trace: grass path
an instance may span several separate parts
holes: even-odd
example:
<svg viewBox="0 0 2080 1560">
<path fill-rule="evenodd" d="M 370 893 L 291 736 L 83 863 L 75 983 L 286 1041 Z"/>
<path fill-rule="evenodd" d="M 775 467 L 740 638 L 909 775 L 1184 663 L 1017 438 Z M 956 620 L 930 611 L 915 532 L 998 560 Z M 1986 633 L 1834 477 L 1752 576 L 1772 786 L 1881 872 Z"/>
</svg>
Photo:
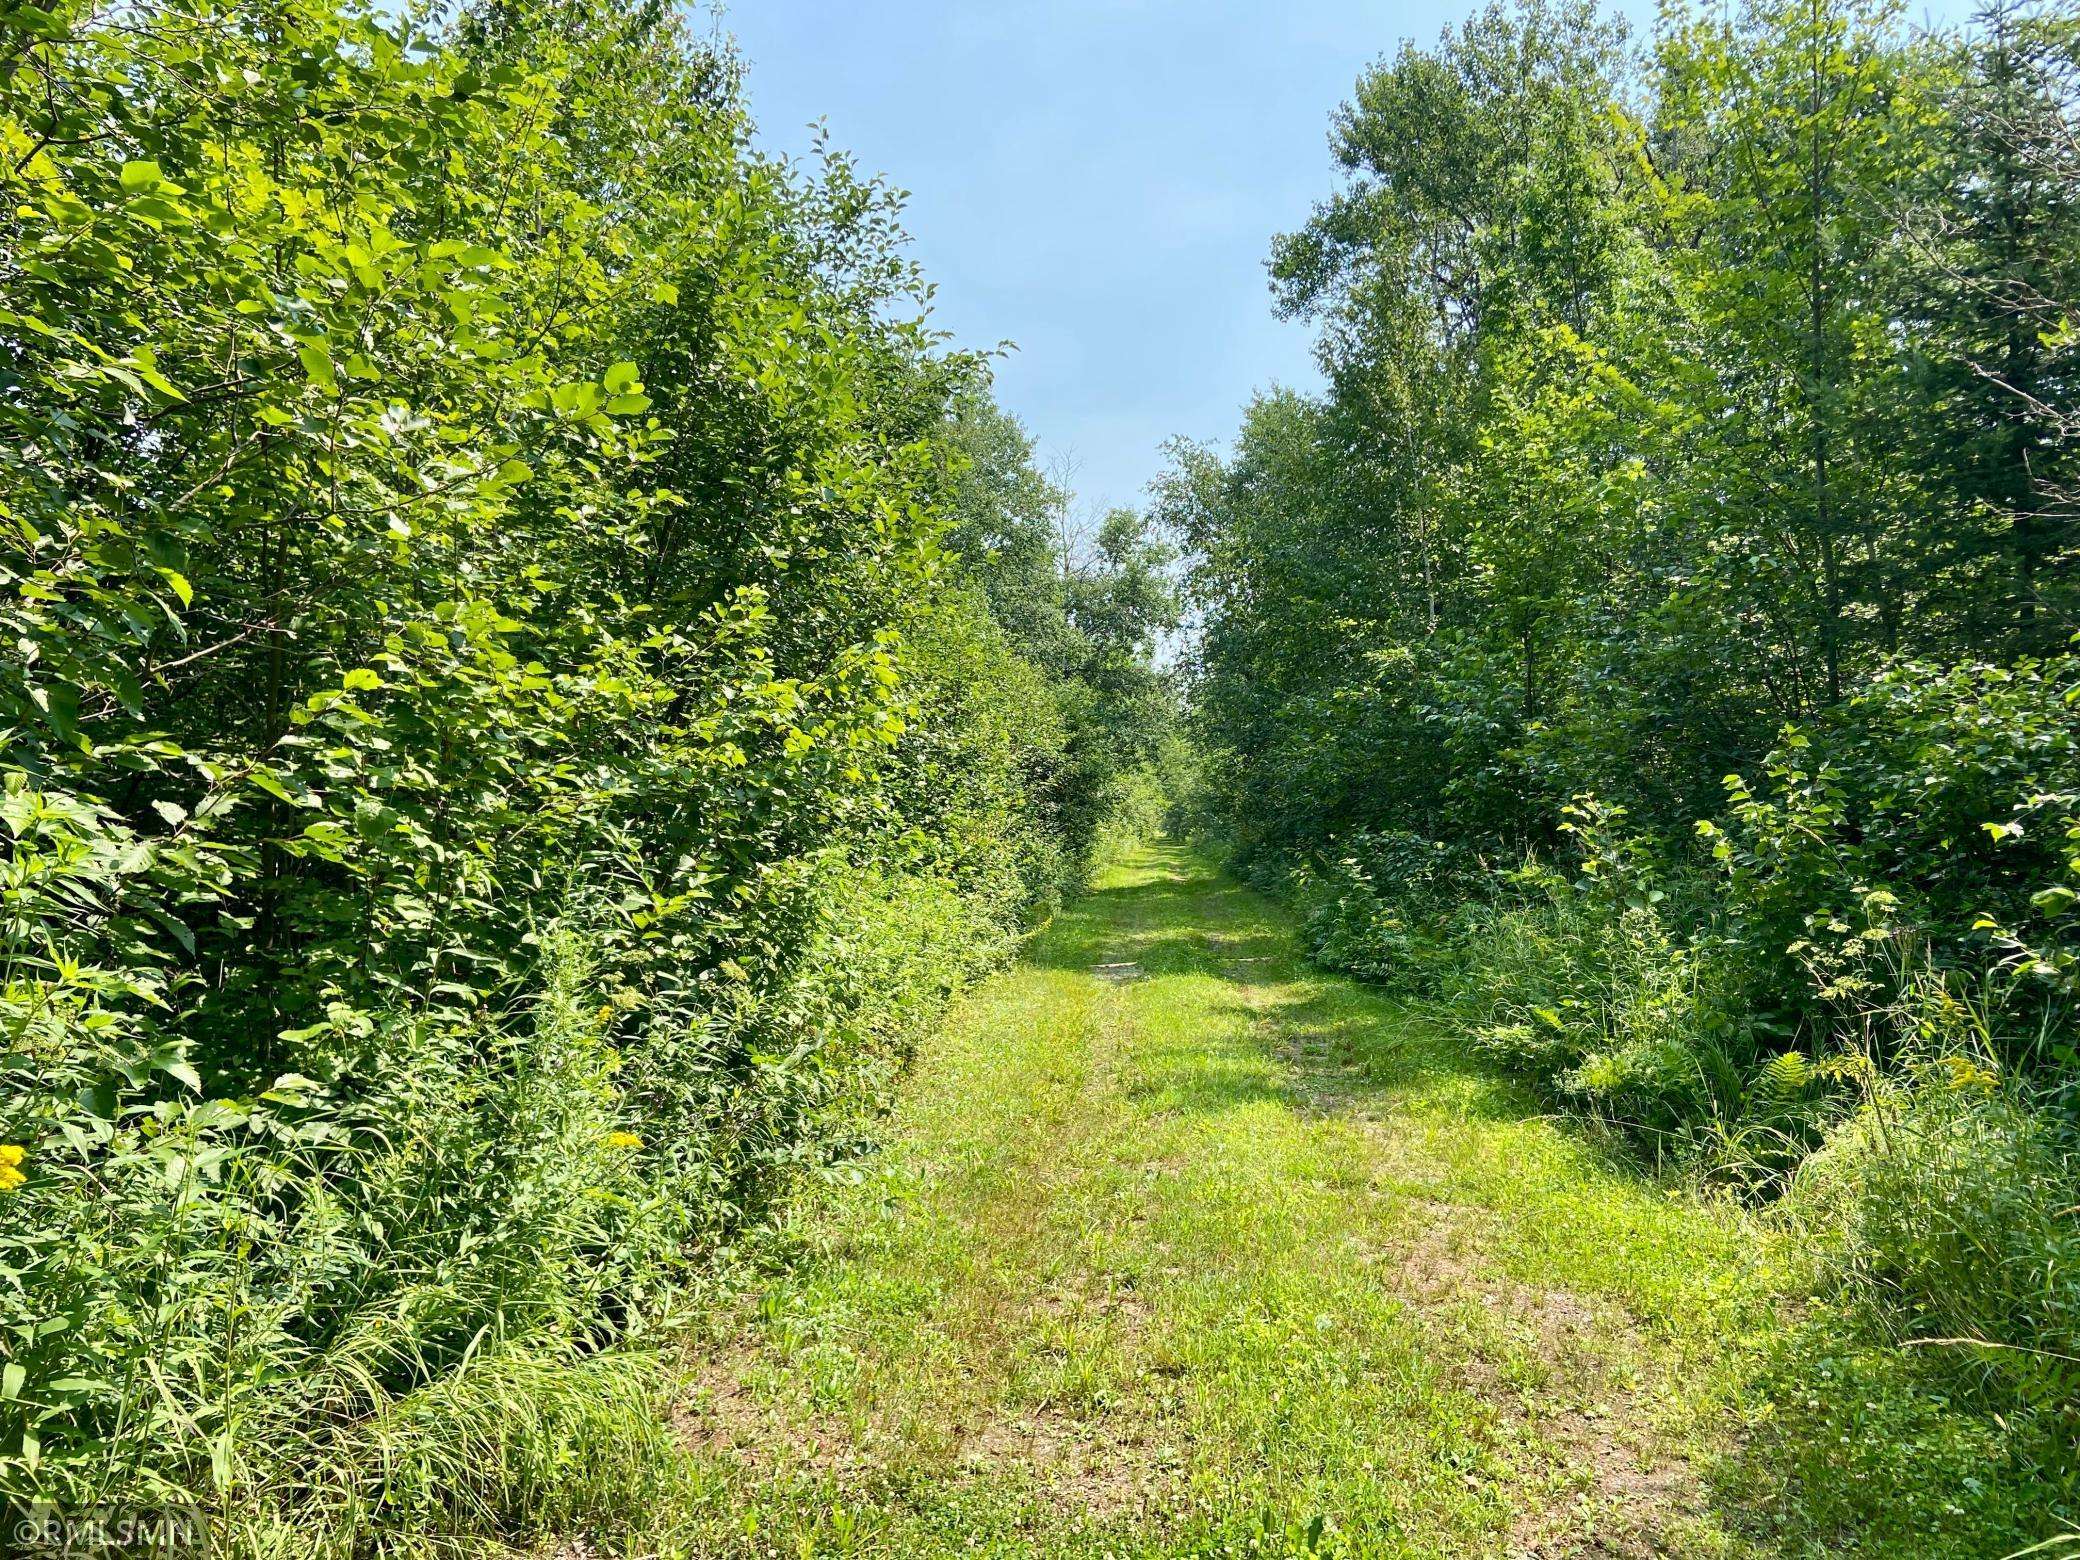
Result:
<svg viewBox="0 0 2080 1560">
<path fill-rule="evenodd" d="M 1770 1278 L 1737 1219 L 1613 1168 L 1389 999 L 1306 966 L 1283 914 L 1176 847 L 1143 851 L 1047 929 L 1022 965 L 972 996 L 920 1056 L 886 1148 L 847 1183 L 809 1198 L 784 1233 L 770 1283 L 702 1364 L 679 1427 L 694 1452 L 690 1512 L 698 1552 L 753 1555 L 1721 1555 L 1765 1552 L 1721 1491 L 1743 1437 L 1729 1376 L 1769 1304 Z"/>
</svg>

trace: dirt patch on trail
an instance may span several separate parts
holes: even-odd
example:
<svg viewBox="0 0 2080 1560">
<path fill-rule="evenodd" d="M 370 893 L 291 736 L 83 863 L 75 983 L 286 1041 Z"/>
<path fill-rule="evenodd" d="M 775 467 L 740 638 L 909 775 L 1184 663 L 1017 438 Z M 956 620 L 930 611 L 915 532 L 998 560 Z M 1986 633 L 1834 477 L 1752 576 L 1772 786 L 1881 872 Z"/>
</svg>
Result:
<svg viewBox="0 0 2080 1560">
<path fill-rule="evenodd" d="M 1173 1431 L 1160 1404 L 1143 1397 L 1132 1404 L 1082 1410 L 1058 1401 L 997 1411 L 963 1441 L 959 1463 L 970 1472 L 1011 1473 L 1032 1479 L 1055 1501 L 1101 1520 L 1156 1507 L 1182 1463 L 1174 1448 L 1162 1443 Z M 1059 1354 L 1079 1345 L 1125 1354 L 1143 1379 L 1170 1376 L 1175 1367 L 1141 1358 L 1143 1335 L 1153 1315 L 1152 1304 L 1133 1275 L 1099 1270 L 1049 1284 L 1027 1306 L 1028 1335 L 1038 1339 L 1054 1334 L 1044 1347 Z M 1150 1173 L 1164 1173 L 1159 1161 L 1145 1168 Z"/>
<path fill-rule="evenodd" d="M 1156 1507 L 1180 1460 L 1152 1443 L 1152 1426 L 1141 1419 L 1098 1413 L 1083 1416 L 1059 1404 L 1042 1403 L 1019 1410 L 993 1413 L 972 1429 L 956 1432 L 948 1477 L 1010 1475 L 1036 1483 L 1054 1501 L 1102 1521 Z M 897 1452 L 893 1437 L 877 1452 L 871 1429 L 863 1440 L 841 1421 L 804 1414 L 800 1406 L 764 1401 L 748 1385 L 759 1364 L 756 1352 L 747 1347 L 734 1349 L 702 1368 L 672 1413 L 671 1426 L 681 1442 L 707 1457 L 726 1458 L 760 1474 L 837 1478 L 841 1483 L 862 1478 L 885 1466 L 883 1453 Z M 1124 1296 L 1114 1311 L 1138 1326 L 1141 1304 Z M 1061 1302 L 1042 1301 L 1038 1310 L 1052 1312 Z"/>
<path fill-rule="evenodd" d="M 1519 1509 L 1510 1528 L 1510 1554 L 1523 1560 L 1568 1556 L 1606 1556 L 1618 1560 L 1654 1560 L 1669 1553 L 1663 1542 L 1676 1517 L 1698 1508 L 1703 1489 L 1694 1469 L 1686 1461 L 1620 1442 L 1611 1434 L 1606 1419 L 1572 1408 L 1538 1422 L 1540 1430 L 1557 1460 L 1588 1484 L 1589 1504 L 1575 1509 L 1559 1503 L 1548 1507 Z"/>
<path fill-rule="evenodd" d="M 1081 1417 L 1047 1404 L 1023 1414 L 996 1416 L 963 1444 L 961 1464 L 977 1473 L 1012 1470 L 1033 1478 L 1053 1499 L 1102 1519 L 1156 1507 L 1172 1479 L 1166 1463 L 1175 1464 L 1176 1458 L 1159 1459 L 1145 1426 L 1104 1416 Z"/>
<path fill-rule="evenodd" d="M 1406 1204 L 1411 1224 L 1392 1246 L 1367 1253 L 1367 1259 L 1413 1308 L 1430 1315 L 1461 1351 L 1455 1371 L 1464 1387 L 1495 1409 L 1502 1440 L 1531 1450 L 1525 1486 L 1505 1540 L 1512 1560 L 1599 1556 L 1620 1560 L 1650 1560 L 1669 1553 L 1664 1540 L 1685 1513 L 1699 1509 L 1705 1494 L 1697 1469 L 1652 1428 L 1640 1389 L 1613 1379 L 1608 1361 L 1651 1354 L 1633 1322 L 1620 1308 L 1559 1288 L 1542 1288 L 1510 1278 L 1481 1259 L 1481 1235 L 1494 1216 L 1462 1205 L 1422 1198 Z"/>
<path fill-rule="evenodd" d="M 670 1425 L 679 1442 L 708 1456 L 726 1456 L 766 1473 L 786 1467 L 817 1474 L 843 1473 L 863 1461 L 848 1425 L 760 1399 L 750 1385 L 760 1359 L 754 1347 L 742 1343 L 729 1347 L 694 1371 L 688 1390 L 672 1405 Z"/>
<path fill-rule="evenodd" d="M 1059 1281 L 1041 1289 L 1026 1309 L 1029 1317 L 1054 1322 L 1092 1322 L 1118 1329 L 1130 1346 L 1150 1314 L 1150 1305 L 1133 1276 L 1100 1270 L 1073 1282 Z"/>
</svg>

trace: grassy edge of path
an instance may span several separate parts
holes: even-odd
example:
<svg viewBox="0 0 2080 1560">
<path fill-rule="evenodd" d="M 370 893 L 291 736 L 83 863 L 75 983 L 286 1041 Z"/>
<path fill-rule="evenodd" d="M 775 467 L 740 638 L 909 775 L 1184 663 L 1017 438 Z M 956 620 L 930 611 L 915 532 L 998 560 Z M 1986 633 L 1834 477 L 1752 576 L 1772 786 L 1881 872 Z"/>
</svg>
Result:
<svg viewBox="0 0 2080 1560">
<path fill-rule="evenodd" d="M 1941 1470 L 1998 1461 L 1976 1426 L 1860 1376 L 1856 1358 L 1813 1356 L 1767 1232 L 1733 1208 L 1642 1179 L 1551 1119 L 1421 1014 L 1303 961 L 1286 915 L 1179 847 L 1145 849 L 1037 936 L 1026 960 L 965 1000 L 921 1052 L 880 1154 L 802 1196 L 759 1254 L 759 1275 L 723 1324 L 693 1348 L 674 1421 L 679 1463 L 625 1543 L 634 1552 L 716 1555 L 1525 1555 L 1998 1554 L 1982 1514 L 1915 1480 L 1916 1459 Z M 1877 1395 L 1844 1415 L 1837 1391 Z"/>
</svg>

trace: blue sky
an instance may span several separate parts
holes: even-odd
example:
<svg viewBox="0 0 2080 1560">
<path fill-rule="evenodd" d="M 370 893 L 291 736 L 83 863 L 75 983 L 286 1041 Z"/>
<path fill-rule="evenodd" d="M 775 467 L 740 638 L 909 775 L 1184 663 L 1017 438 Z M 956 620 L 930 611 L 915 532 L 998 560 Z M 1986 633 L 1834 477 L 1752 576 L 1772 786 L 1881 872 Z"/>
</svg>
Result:
<svg viewBox="0 0 2080 1560">
<path fill-rule="evenodd" d="M 1272 235 L 1297 225 L 1334 183 L 1326 142 L 1330 115 L 1366 65 L 1410 36 L 1427 43 L 1471 11 L 1474 0 L 813 0 L 734 0 L 720 20 L 750 60 L 748 88 L 761 139 L 770 149 L 798 154 L 810 145 L 812 120 L 827 120 L 833 141 L 911 193 L 907 219 L 917 256 L 938 286 L 938 319 L 963 345 L 1018 344 L 998 370 L 999 398 L 1041 442 L 1043 456 L 1074 454 L 1078 495 L 1090 506 L 1137 502 L 1171 435 L 1225 441 L 1254 388 L 1316 384 L 1306 327 L 1273 318 L 1263 265 Z M 1625 10 L 1643 20 L 1652 6 L 1635 0 Z"/>
</svg>

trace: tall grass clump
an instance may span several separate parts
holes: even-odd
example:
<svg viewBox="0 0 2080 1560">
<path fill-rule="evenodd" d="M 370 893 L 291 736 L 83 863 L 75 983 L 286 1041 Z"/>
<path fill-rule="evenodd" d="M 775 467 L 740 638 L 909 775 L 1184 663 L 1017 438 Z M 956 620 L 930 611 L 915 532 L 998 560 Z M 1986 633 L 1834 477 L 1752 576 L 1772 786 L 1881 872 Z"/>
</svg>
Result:
<svg viewBox="0 0 2080 1560">
<path fill-rule="evenodd" d="M 2080 1227 L 2072 1194 L 2080 1164 L 2080 1136 L 2071 1117 L 2031 1085 L 2004 1069 L 1973 1003 L 1926 979 L 1903 996 L 1885 1016 L 1902 1029 L 1890 1068 L 1854 1055 L 1840 1068 L 1857 1084 L 1857 1102 L 1792 1176 L 1783 1211 L 1807 1242 L 1821 1282 L 1862 1309 L 1873 1327 L 1900 1344 L 1946 1352 L 1967 1370 L 2007 1386 L 2030 1404 L 2080 1415 Z"/>
</svg>

